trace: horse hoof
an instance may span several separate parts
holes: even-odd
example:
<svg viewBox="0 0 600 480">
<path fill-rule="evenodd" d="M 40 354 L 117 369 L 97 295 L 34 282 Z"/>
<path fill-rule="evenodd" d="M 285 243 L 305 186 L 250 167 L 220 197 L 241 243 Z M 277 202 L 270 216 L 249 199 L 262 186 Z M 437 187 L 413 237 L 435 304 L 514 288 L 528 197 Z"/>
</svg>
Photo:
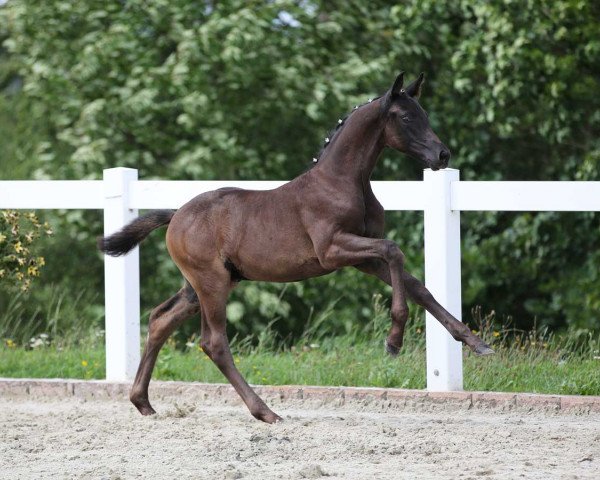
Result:
<svg viewBox="0 0 600 480">
<path fill-rule="evenodd" d="M 267 411 L 263 411 L 255 413 L 253 413 L 253 416 L 257 419 L 266 423 L 271 424 L 279 423 L 283 421 L 283 418 L 273 412 L 269 410 Z"/>
<path fill-rule="evenodd" d="M 495 351 L 485 343 L 483 343 L 473 349 L 474 353 L 478 356 L 483 356 L 494 355 Z"/>
<path fill-rule="evenodd" d="M 146 402 L 132 402 L 134 405 L 143 416 L 146 416 L 156 414 L 156 412 L 152 407 L 148 401 L 144 401 Z"/>
<path fill-rule="evenodd" d="M 385 349 L 388 354 L 394 357 L 395 357 L 399 354 L 400 350 L 400 347 L 397 347 L 387 342 L 389 341 L 385 340 Z"/>
</svg>

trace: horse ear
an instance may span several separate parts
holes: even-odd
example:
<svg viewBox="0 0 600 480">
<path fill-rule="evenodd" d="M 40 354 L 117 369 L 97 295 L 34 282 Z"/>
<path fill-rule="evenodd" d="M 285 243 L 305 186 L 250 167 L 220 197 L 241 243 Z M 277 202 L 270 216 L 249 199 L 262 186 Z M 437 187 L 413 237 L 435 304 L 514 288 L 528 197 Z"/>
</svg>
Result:
<svg viewBox="0 0 600 480">
<path fill-rule="evenodd" d="M 408 95 L 417 99 L 420 97 L 422 90 L 422 86 L 424 82 L 424 74 L 425 73 L 421 72 L 418 78 L 413 82 L 406 88 L 406 92 Z"/>
<path fill-rule="evenodd" d="M 402 91 L 403 83 L 404 72 L 400 72 L 400 73 L 397 77 L 391 89 L 391 95 L 394 96 L 398 95 L 403 92 Z"/>
</svg>

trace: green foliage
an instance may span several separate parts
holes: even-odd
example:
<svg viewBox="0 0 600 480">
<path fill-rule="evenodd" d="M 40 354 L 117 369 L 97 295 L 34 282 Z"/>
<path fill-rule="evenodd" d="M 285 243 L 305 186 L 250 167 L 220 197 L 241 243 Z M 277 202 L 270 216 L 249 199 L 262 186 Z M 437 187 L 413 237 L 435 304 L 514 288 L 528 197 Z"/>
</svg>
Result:
<svg viewBox="0 0 600 480">
<path fill-rule="evenodd" d="M 96 4 L 56 1 L 40 3 L 14 2 L 5 8 L 11 37 L 4 44 L 22 63 L 26 94 L 43 100 L 43 114 L 56 132 L 53 142 L 39 145 L 47 166 L 43 171 L 68 178 L 99 177 L 103 167 L 118 165 L 138 167 L 143 177 L 156 176 L 175 178 L 282 178 L 290 175 L 290 164 L 299 172 L 317 144 L 325 122 L 359 100 L 356 84 L 372 85 L 374 71 L 383 71 L 385 57 L 366 66 L 354 52 L 340 69 L 336 57 L 349 47 L 337 41 L 343 27 L 333 19 L 316 23 L 314 11 L 284 1 L 256 5 L 245 2 L 224 2 L 209 8 L 201 3 L 181 1 L 128 2 L 125 8 L 117 1 Z M 283 10 L 307 28 L 296 28 L 279 19 Z M 377 28 L 365 19 L 362 26 Z"/>
<path fill-rule="evenodd" d="M 430 114 L 432 126 L 453 151 L 452 167 L 460 168 L 463 179 L 599 180 L 600 167 L 600 50 L 600 5 L 590 0 L 467 1 L 345 2 L 304 1 L 244 2 L 196 2 L 176 0 L 81 2 L 12 0 L 0 9 L 0 39 L 4 38 L 5 55 L 0 50 L 0 88 L 16 76 L 24 81 L 22 93 L 0 96 L 0 125 L 15 132 L 7 153 L 35 159 L 25 170 L 38 178 L 100 178 L 102 167 L 123 166 L 139 168 L 141 178 L 200 179 L 283 179 L 304 171 L 327 129 L 353 106 L 386 90 L 399 69 L 428 73 L 422 102 Z M 546 325 L 598 328 L 600 220 L 598 214 L 493 214 L 463 214 L 465 309 L 479 304 L 502 315 L 513 315 L 521 327 L 537 321 Z M 235 290 L 229 310 L 233 332 L 243 336 L 263 330 L 269 324 L 283 336 L 300 336 L 305 322 L 331 312 L 333 333 L 347 332 L 354 321 L 363 324 L 374 314 L 369 297 L 384 287 L 359 273 L 350 271 L 290 286 L 247 284 Z M 56 227 L 67 247 L 73 247 L 87 272 L 73 277 L 93 291 L 103 276 L 92 238 L 101 231 L 99 215 L 71 211 Z M 180 278 L 168 258 L 159 233 L 142 246 L 143 306 L 148 309 L 179 289 Z M 393 214 L 388 218 L 388 236 L 398 241 L 407 255 L 407 268 L 419 275 L 422 263 L 422 220 L 419 214 Z M 374 176 L 383 179 L 419 178 L 421 165 L 386 151 Z M 18 128 L 9 122 L 12 105 L 19 105 Z M 52 270 L 58 278 L 72 266 L 66 262 Z"/>
</svg>

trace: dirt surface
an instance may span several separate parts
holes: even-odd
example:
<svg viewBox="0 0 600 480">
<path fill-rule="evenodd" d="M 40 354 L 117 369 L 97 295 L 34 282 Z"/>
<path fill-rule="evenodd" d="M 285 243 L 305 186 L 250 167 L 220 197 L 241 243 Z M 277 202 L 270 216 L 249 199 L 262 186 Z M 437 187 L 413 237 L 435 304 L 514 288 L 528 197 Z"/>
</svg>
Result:
<svg viewBox="0 0 600 480">
<path fill-rule="evenodd" d="M 241 405 L 223 405 L 204 400 L 175 403 L 172 398 L 154 402 L 159 414 L 142 418 L 127 401 L 68 398 L 35 400 L 0 398 L 0 478 L 17 479 L 63 478 L 68 479 L 260 479 L 425 479 L 429 478 L 466 479 L 600 479 L 600 414 L 571 415 L 540 411 L 465 409 L 442 406 L 426 409 L 409 408 L 391 409 L 382 404 L 322 405 L 299 401 L 287 401 L 274 406 L 285 422 L 271 426 L 255 421 Z"/>
</svg>

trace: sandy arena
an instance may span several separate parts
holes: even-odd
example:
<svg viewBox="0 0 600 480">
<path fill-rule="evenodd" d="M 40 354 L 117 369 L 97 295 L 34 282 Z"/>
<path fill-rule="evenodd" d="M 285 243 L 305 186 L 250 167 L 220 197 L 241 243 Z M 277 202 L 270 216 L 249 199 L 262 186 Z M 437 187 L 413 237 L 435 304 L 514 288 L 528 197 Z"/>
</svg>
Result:
<svg viewBox="0 0 600 480">
<path fill-rule="evenodd" d="M 272 427 L 254 420 L 242 405 L 230 400 L 168 395 L 153 399 L 158 415 L 143 418 L 126 400 L 49 396 L 38 398 L 0 395 L 0 478 L 19 479 L 57 478 L 64 479 L 312 479 L 426 479 L 430 478 L 463 479 L 600 479 L 600 414 L 593 412 L 575 414 L 544 409 L 465 407 L 459 403 L 439 404 L 405 404 L 401 407 L 373 399 L 339 402 L 293 399 L 270 399 L 269 403 L 286 420 Z"/>
</svg>

